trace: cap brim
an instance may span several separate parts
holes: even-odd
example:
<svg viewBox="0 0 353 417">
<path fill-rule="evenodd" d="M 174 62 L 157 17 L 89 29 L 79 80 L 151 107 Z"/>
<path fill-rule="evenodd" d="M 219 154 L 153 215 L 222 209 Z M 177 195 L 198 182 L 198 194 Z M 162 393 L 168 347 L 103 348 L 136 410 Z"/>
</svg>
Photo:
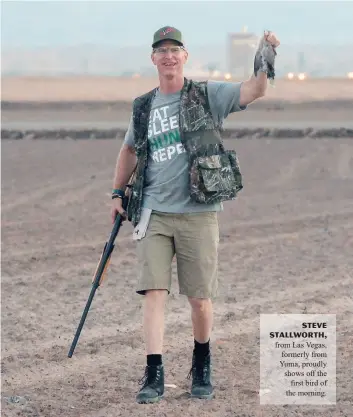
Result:
<svg viewBox="0 0 353 417">
<path fill-rule="evenodd" d="M 160 40 L 152 44 L 152 48 L 154 48 L 161 44 L 162 43 L 166 41 L 170 41 L 174 42 L 179 45 L 182 46 L 183 46 L 185 45 L 181 42 L 177 40 L 173 39 L 163 39 L 161 40 Z"/>
</svg>

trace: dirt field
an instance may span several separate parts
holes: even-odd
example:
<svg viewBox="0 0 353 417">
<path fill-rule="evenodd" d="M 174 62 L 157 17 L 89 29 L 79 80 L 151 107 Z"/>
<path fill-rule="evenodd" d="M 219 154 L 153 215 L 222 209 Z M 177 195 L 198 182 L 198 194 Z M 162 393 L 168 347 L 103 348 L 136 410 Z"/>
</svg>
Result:
<svg viewBox="0 0 353 417">
<path fill-rule="evenodd" d="M 52 78 L 35 77 L 9 78 L 4 77 L 2 81 L 2 111 L 1 115 L 2 129 L 14 130 L 73 129 L 126 129 L 131 115 L 131 103 L 132 99 L 156 86 L 157 79 L 124 79 L 112 77 L 74 77 Z M 308 79 L 303 82 L 277 79 L 274 88 L 269 86 L 265 97 L 249 106 L 249 111 L 229 115 L 225 123 L 225 128 L 300 128 L 328 129 L 353 128 L 353 80 L 344 79 Z"/>
<path fill-rule="evenodd" d="M 157 78 L 130 78 L 108 77 L 71 77 L 2 77 L 2 100 L 9 101 L 31 101 L 35 102 L 48 101 L 110 101 L 130 101 L 135 97 L 155 87 L 158 83 Z M 353 80 L 346 78 L 324 78 L 322 79 L 308 79 L 304 81 L 281 79 L 276 79 L 275 88 L 269 87 L 266 96 L 266 100 L 283 100 L 295 102 L 318 100 L 353 100 Z"/>
<path fill-rule="evenodd" d="M 166 329 L 164 358 L 167 384 L 175 384 L 176 388 L 167 388 L 165 399 L 156 406 L 135 405 L 135 397 L 145 364 L 141 319 L 141 298 L 134 293 L 137 271 L 134 243 L 131 238 L 132 226 L 126 222 L 119 235 L 107 279 L 95 298 L 73 358 L 68 359 L 67 354 L 89 293 L 91 280 L 102 249 L 111 229 L 109 196 L 115 160 L 121 142 L 112 140 L 92 141 L 26 140 L 2 141 L 2 416 L 7 417 L 116 417 L 120 416 L 301 417 L 352 417 L 353 389 L 352 371 L 353 347 L 352 315 L 353 227 L 353 141 L 348 139 L 252 140 L 226 141 L 226 145 L 238 150 L 246 187 L 235 202 L 225 204 L 225 210 L 220 216 L 220 295 L 215 304 L 215 319 L 212 343 L 216 397 L 211 403 L 188 399 L 190 382 L 186 377 L 190 368 L 192 337 L 189 308 L 186 300 L 178 295 L 175 278 L 166 313 Z M 329 407 L 294 406 L 259 406 L 259 313 L 301 313 L 337 313 L 337 405 Z"/>
</svg>

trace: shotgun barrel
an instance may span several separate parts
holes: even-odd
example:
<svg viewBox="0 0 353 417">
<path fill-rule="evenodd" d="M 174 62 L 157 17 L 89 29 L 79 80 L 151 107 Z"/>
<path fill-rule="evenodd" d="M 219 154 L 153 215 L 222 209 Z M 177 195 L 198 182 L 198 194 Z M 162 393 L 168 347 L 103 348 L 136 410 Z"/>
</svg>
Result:
<svg viewBox="0 0 353 417">
<path fill-rule="evenodd" d="M 79 338 L 96 291 L 101 284 L 105 277 L 106 272 L 110 262 L 111 255 L 113 251 L 115 246 L 114 242 L 118 234 L 123 221 L 123 217 L 118 213 L 115 220 L 113 228 L 111 232 L 108 240 L 105 244 L 98 264 L 93 278 L 91 290 L 82 315 L 77 329 L 68 354 L 68 357 L 71 358 L 73 354 Z M 128 203 L 128 198 L 126 195 L 123 201 L 123 207 L 125 211 Z"/>
</svg>

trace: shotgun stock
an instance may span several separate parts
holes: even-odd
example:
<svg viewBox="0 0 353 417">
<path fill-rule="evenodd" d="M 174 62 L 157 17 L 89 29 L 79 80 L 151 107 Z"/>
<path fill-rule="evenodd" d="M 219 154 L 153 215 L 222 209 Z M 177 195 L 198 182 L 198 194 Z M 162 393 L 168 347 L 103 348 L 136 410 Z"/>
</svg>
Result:
<svg viewBox="0 0 353 417">
<path fill-rule="evenodd" d="M 68 354 L 68 357 L 71 358 L 73 354 L 84 324 L 96 291 L 103 281 L 105 277 L 107 269 L 109 265 L 112 253 L 114 249 L 114 243 L 119 231 L 123 221 L 122 215 L 117 214 L 109 239 L 105 244 L 92 281 L 92 285 L 90 293 L 80 321 Z M 126 211 L 128 203 L 129 197 L 125 196 L 122 205 L 125 211 Z"/>
</svg>

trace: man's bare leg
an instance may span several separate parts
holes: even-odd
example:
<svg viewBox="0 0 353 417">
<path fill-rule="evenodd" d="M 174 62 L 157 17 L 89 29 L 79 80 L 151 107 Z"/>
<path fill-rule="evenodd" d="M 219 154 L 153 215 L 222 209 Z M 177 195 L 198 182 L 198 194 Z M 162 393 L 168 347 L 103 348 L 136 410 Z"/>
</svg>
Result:
<svg viewBox="0 0 353 417">
<path fill-rule="evenodd" d="M 168 292 L 165 290 L 148 290 L 145 295 L 143 313 L 144 337 L 145 337 L 146 353 L 148 355 L 157 354 L 162 355 L 164 334 L 164 308 Z"/>
<path fill-rule="evenodd" d="M 205 343 L 209 341 L 212 329 L 213 323 L 213 307 L 211 299 L 201 299 L 193 298 L 189 297 L 189 301 L 192 309 L 191 314 L 193 329 L 194 337 L 197 342 L 201 343 Z"/>
<path fill-rule="evenodd" d="M 162 358 L 164 333 L 164 308 L 168 292 L 165 290 L 148 290 L 145 295 L 143 311 L 143 320 L 147 362 L 145 377 L 143 380 L 143 385 L 137 396 L 137 403 L 153 403 L 159 401 L 164 393 L 164 370 Z"/>
</svg>

